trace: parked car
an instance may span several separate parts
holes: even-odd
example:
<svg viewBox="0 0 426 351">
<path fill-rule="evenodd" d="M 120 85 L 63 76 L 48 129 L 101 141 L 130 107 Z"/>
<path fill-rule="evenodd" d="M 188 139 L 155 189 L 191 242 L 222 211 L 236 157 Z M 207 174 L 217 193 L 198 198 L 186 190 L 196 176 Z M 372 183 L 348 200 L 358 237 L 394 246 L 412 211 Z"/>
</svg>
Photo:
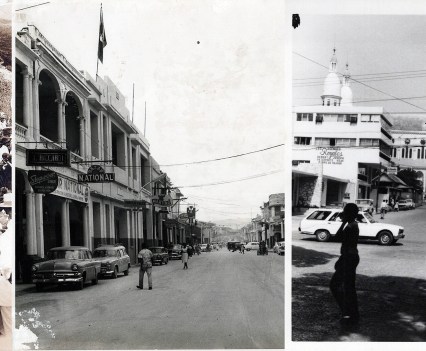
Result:
<svg viewBox="0 0 426 351">
<path fill-rule="evenodd" d="M 206 252 L 207 250 L 207 244 L 202 244 L 200 245 L 201 251 L 202 252 Z"/>
<path fill-rule="evenodd" d="M 153 254 L 152 261 L 153 265 L 157 263 L 157 264 L 161 265 L 164 264 L 162 263 L 167 264 L 169 260 L 169 256 L 168 251 L 166 248 L 162 247 L 150 247 L 149 249 Z"/>
<path fill-rule="evenodd" d="M 370 213 L 372 215 L 374 212 L 374 201 L 371 199 L 356 199 L 355 202 L 359 209 L 361 211 Z"/>
<path fill-rule="evenodd" d="M 342 210 L 336 209 L 318 209 L 309 214 L 309 215 L 300 222 L 299 230 L 302 234 L 315 235 L 318 241 L 324 242 L 328 241 L 336 234 L 342 223 L 340 217 Z M 366 212 L 359 212 L 357 219 L 361 239 L 367 239 L 378 240 L 380 245 L 390 245 L 405 237 L 404 228 L 396 225 L 376 222 L 372 216 Z"/>
<path fill-rule="evenodd" d="M 259 242 L 247 242 L 249 243 L 245 244 L 245 248 L 247 251 L 254 250 L 258 250 L 259 248 Z"/>
<path fill-rule="evenodd" d="M 125 276 L 127 276 L 129 272 L 130 266 L 130 258 L 126 252 L 125 246 L 120 245 L 103 245 L 98 247 L 94 250 L 93 255 L 94 259 L 101 263 L 101 276 L 109 276 L 116 280 L 119 273 L 124 273 Z"/>
<path fill-rule="evenodd" d="M 183 249 L 182 245 L 178 244 L 174 244 L 171 249 L 168 250 L 169 259 L 173 260 L 174 259 L 181 259 L 182 257 L 182 249 Z"/>
<path fill-rule="evenodd" d="M 79 246 L 65 246 L 50 249 L 47 255 L 48 260 L 32 265 L 32 280 L 39 292 L 44 286 L 54 284 L 69 284 L 74 285 L 81 290 L 86 282 L 91 281 L 93 285 L 98 284 L 98 277 L 101 270 L 101 263 L 97 260 L 93 259 L 91 251 L 88 248 Z"/>
<path fill-rule="evenodd" d="M 402 200 L 399 200 L 398 202 L 399 210 L 406 210 L 415 209 L 415 204 L 412 199 L 406 199 Z"/>
<path fill-rule="evenodd" d="M 280 241 L 282 242 L 276 242 L 273 248 L 273 252 L 278 254 L 280 255 L 284 255 L 285 248 L 284 241 Z"/>
</svg>

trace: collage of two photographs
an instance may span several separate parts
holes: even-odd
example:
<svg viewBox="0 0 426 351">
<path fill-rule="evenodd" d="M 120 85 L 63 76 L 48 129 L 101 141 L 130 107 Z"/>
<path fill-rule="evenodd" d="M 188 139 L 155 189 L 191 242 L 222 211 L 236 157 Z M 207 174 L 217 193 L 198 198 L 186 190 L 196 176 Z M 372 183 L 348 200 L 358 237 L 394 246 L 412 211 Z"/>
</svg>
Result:
<svg viewBox="0 0 426 351">
<path fill-rule="evenodd" d="M 421 349 L 426 339 L 426 187 L 426 92 L 425 44 L 426 6 L 412 0 L 402 12 L 402 1 L 391 0 L 387 9 L 379 2 L 351 1 L 207 0 L 151 0 L 55 0 L 0 1 L 0 350 L 279 349 L 295 350 L 372 349 L 388 345 L 396 349 Z"/>
</svg>

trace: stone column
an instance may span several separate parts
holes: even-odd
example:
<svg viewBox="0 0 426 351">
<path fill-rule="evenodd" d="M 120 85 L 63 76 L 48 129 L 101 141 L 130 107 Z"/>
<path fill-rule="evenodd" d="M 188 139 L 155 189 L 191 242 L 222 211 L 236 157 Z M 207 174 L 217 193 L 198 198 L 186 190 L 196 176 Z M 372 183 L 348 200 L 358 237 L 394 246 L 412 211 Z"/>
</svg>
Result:
<svg viewBox="0 0 426 351">
<path fill-rule="evenodd" d="M 35 194 L 35 232 L 37 244 L 37 253 L 40 257 L 44 258 L 45 254 L 44 242 L 44 238 L 43 215 L 43 194 Z"/>
<path fill-rule="evenodd" d="M 28 71 L 28 69 L 22 72 L 23 78 L 24 78 L 23 87 L 23 119 L 24 125 L 28 128 L 27 131 L 27 139 L 32 139 L 33 133 L 31 117 L 31 104 L 32 86 L 31 82 L 32 76 Z"/>
<path fill-rule="evenodd" d="M 67 105 L 65 101 L 61 99 L 57 99 L 56 101 L 58 105 L 58 141 L 61 142 L 65 142 L 66 140 L 66 130 L 65 111 L 65 106 Z M 64 144 L 60 146 L 64 147 Z"/>
<path fill-rule="evenodd" d="M 69 246 L 70 244 L 69 227 L 69 217 L 68 213 L 69 209 L 69 204 L 67 199 L 63 199 L 61 203 L 61 234 L 62 242 L 61 246 Z"/>
<path fill-rule="evenodd" d="M 84 158 L 85 158 L 86 153 L 85 140 L 85 121 L 86 119 L 84 115 L 83 115 L 79 117 L 80 128 L 79 133 L 80 131 L 80 144 L 79 149 L 80 147 L 80 156 Z"/>
<path fill-rule="evenodd" d="M 32 189 L 27 188 L 26 191 L 26 235 L 27 251 L 27 255 L 37 255 L 36 234 L 34 230 L 35 226 L 35 195 Z M 29 183 L 28 186 L 29 188 Z"/>
<path fill-rule="evenodd" d="M 33 136 L 35 141 L 39 141 L 40 139 L 40 126 L 39 105 L 39 87 L 43 83 L 39 80 L 34 78 L 33 83 L 33 92 L 31 104 L 33 108 L 33 117 L 31 121 L 29 122 L 32 124 L 33 128 Z"/>
<path fill-rule="evenodd" d="M 90 249 L 94 249 L 90 247 L 89 232 L 89 227 L 88 223 L 89 219 L 89 206 L 87 205 L 86 204 L 83 208 L 83 234 L 84 246 L 89 248 Z"/>
</svg>

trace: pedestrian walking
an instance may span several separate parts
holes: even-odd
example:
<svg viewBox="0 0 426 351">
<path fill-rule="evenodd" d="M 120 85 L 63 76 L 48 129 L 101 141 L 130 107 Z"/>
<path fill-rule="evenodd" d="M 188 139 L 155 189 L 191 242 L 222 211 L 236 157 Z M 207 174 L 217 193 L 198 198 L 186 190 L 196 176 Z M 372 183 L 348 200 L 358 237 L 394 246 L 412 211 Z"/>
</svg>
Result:
<svg viewBox="0 0 426 351">
<path fill-rule="evenodd" d="M 359 316 L 357 296 L 355 284 L 356 278 L 356 269 L 360 259 L 358 253 L 357 246 L 359 235 L 359 231 L 358 224 L 355 220 L 359 210 L 356 204 L 352 203 L 347 203 L 341 215 L 342 223 L 335 237 L 342 241 L 341 250 L 341 255 L 335 265 L 335 272 L 332 277 L 330 283 L 330 289 L 342 313 L 341 323 L 345 326 L 353 325 L 357 324 L 359 320 Z"/>
<path fill-rule="evenodd" d="M 244 254 L 245 250 L 245 246 L 242 242 L 241 247 L 242 254 Z"/>
<path fill-rule="evenodd" d="M 185 244 L 182 250 L 182 261 L 184 264 L 183 270 L 184 269 L 188 269 L 188 263 L 187 265 L 189 257 L 188 252 L 186 245 Z"/>
<path fill-rule="evenodd" d="M 394 207 L 394 211 L 399 212 L 399 204 L 396 200 Z"/>
<path fill-rule="evenodd" d="M 387 207 L 388 206 L 386 201 L 384 200 L 383 199 L 380 207 L 381 219 L 384 219 L 386 213 Z"/>
<path fill-rule="evenodd" d="M 147 247 L 146 243 L 142 243 L 142 250 L 140 251 L 138 255 L 138 259 L 140 263 L 139 280 L 139 286 L 138 284 L 136 288 L 143 289 L 143 284 L 144 274 L 146 273 L 148 278 L 148 282 L 149 290 L 152 290 L 152 259 L 153 255 L 152 253 Z"/>
</svg>

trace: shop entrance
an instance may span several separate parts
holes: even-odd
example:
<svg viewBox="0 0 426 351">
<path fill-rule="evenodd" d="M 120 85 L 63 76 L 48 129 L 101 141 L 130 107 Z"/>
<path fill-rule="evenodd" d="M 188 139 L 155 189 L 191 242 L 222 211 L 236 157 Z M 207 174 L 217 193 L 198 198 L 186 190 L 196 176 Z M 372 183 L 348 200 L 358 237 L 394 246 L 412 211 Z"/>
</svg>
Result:
<svg viewBox="0 0 426 351">
<path fill-rule="evenodd" d="M 83 218 L 84 204 L 77 202 L 71 201 L 69 205 L 70 230 L 70 244 L 76 246 L 84 246 L 84 229 Z"/>
</svg>

